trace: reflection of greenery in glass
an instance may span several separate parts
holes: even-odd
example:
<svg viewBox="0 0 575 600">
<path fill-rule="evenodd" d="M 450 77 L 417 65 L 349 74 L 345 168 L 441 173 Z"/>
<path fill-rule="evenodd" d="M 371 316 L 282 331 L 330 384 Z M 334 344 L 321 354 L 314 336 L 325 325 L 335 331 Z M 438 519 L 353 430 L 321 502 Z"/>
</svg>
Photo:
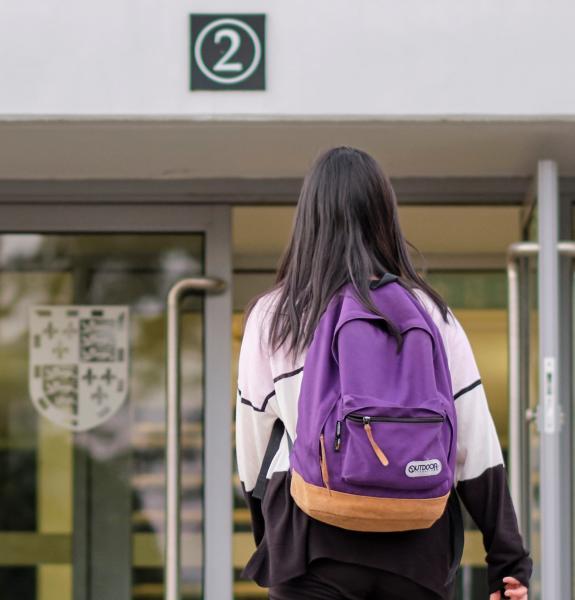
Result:
<svg viewBox="0 0 575 600">
<path fill-rule="evenodd" d="M 469 309 L 476 308 L 487 309 L 498 308 L 507 309 L 507 280 L 505 271 L 449 271 L 434 271 L 428 274 L 427 280 L 433 288 L 437 290 L 452 308 L 464 308 Z"/>
<path fill-rule="evenodd" d="M 115 488 L 109 492 L 132 496 L 132 548 L 134 594 L 162 597 L 162 569 L 165 378 L 165 299 L 170 286 L 180 278 L 203 273 L 203 235 L 0 235 L 0 466 L 3 484 L 0 488 L 0 587 L 3 596 L 65 600 L 72 597 L 72 570 L 78 551 L 72 554 L 73 512 L 86 510 L 86 506 L 72 505 L 74 481 L 82 471 L 77 459 L 83 455 Z M 130 306 L 131 367 L 129 396 L 125 412 L 87 435 L 77 436 L 56 427 L 36 414 L 28 397 L 28 307 L 38 304 L 121 304 Z M 198 296 L 184 302 L 182 321 L 183 458 L 184 586 L 201 595 L 202 574 L 203 406 L 203 303 Z M 94 527 L 114 516 L 98 514 L 98 506 L 89 506 Z M 24 564 L 35 553 L 40 566 L 15 570 L 3 565 Z M 27 551 L 22 536 L 23 531 L 37 533 Z M 132 472 L 126 479 L 121 465 L 128 465 Z M 92 560 L 105 561 L 108 557 L 99 554 Z M 125 527 L 119 522 L 119 541 Z M 77 442 L 74 454 L 72 440 Z"/>
</svg>

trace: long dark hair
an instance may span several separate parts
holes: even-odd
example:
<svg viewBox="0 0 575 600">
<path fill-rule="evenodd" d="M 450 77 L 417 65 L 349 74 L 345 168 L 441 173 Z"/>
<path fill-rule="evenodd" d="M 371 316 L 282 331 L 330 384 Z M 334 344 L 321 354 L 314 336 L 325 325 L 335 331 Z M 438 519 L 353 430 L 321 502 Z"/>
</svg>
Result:
<svg viewBox="0 0 575 600">
<path fill-rule="evenodd" d="M 445 301 L 416 271 L 408 254 L 407 246 L 417 249 L 404 238 L 399 225 L 396 196 L 389 180 L 377 162 L 366 152 L 347 146 L 339 146 L 326 151 L 317 158 L 304 179 L 296 209 L 290 241 L 281 258 L 274 285 L 269 289 L 251 299 L 246 308 L 244 322 L 260 297 L 272 292 L 277 292 L 269 323 L 268 338 L 270 353 L 286 343 L 286 351 L 297 355 L 310 344 L 315 327 L 330 300 L 341 287 L 349 282 L 366 308 L 382 317 L 398 342 L 398 352 L 401 348 L 402 336 L 397 328 L 373 303 L 370 297 L 370 277 L 389 272 L 398 276 L 398 282 L 416 298 L 412 288 L 419 287 L 433 299 L 446 323 L 449 309 Z"/>
</svg>

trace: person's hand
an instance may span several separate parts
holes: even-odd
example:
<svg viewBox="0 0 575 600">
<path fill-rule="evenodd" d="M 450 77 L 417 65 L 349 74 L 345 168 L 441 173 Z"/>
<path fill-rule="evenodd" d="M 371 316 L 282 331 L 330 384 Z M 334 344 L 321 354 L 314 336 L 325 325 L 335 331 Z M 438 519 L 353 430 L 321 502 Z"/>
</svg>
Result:
<svg viewBox="0 0 575 600">
<path fill-rule="evenodd" d="M 505 596 L 502 598 L 500 590 L 491 594 L 490 595 L 489 600 L 502 600 L 505 598 L 509 598 L 513 600 L 528 600 L 528 589 L 516 579 L 509 576 L 502 579 L 505 584 Z"/>
</svg>

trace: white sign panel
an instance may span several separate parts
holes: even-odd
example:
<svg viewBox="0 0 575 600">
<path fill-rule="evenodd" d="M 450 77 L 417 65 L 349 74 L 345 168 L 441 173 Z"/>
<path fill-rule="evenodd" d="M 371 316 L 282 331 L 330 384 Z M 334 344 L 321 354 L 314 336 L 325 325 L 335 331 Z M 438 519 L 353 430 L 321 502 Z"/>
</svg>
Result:
<svg viewBox="0 0 575 600">
<path fill-rule="evenodd" d="M 29 390 L 33 404 L 40 413 L 53 422 L 72 431 L 83 431 L 96 427 L 111 417 L 126 399 L 128 388 L 129 340 L 129 306 L 112 306 L 46 305 L 31 307 L 29 317 Z"/>
</svg>

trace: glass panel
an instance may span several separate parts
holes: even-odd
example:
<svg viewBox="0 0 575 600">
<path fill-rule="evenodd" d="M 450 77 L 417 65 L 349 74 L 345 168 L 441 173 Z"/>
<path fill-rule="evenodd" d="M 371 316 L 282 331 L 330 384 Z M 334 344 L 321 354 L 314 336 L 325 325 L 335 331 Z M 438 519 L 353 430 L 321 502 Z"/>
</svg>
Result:
<svg viewBox="0 0 575 600">
<path fill-rule="evenodd" d="M 0 432 L 0 586 L 2 597 L 29 600 L 101 598 L 161 598 L 163 590 L 165 351 L 165 299 L 171 285 L 183 277 L 204 273 L 204 237 L 200 235 L 45 235 L 0 235 Z M 183 586 L 186 597 L 201 598 L 203 571 L 203 302 L 201 296 L 191 296 L 182 306 L 183 480 Z M 82 421 L 84 409 L 105 410 L 107 385 L 114 385 L 116 396 L 125 397 L 95 428 Z M 127 360 L 122 362 L 118 315 L 111 306 L 123 307 L 129 317 Z M 74 361 L 43 363 L 38 348 L 54 351 L 56 340 L 61 341 L 61 353 L 76 352 Z M 63 426 L 46 417 L 52 411 L 68 412 L 69 425 Z M 49 309 L 41 326 L 28 316 L 44 305 Z M 42 386 L 37 389 L 29 385 L 29 377 L 39 376 Z M 127 393 L 118 392 L 123 375 Z"/>
</svg>

